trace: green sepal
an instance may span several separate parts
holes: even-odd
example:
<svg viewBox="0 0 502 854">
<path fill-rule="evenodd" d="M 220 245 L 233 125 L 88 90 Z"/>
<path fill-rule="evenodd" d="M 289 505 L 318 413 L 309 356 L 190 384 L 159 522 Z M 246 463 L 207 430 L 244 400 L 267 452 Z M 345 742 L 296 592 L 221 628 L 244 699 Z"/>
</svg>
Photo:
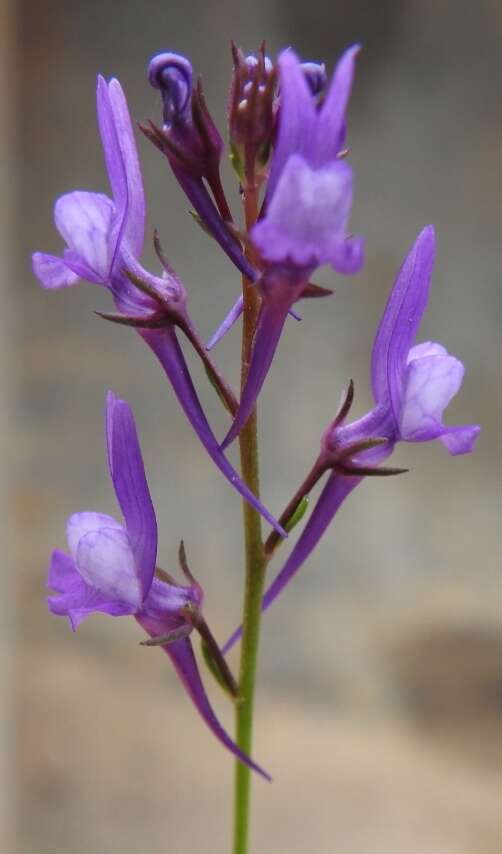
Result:
<svg viewBox="0 0 502 854">
<path fill-rule="evenodd" d="M 237 147 L 234 143 L 230 142 L 230 152 L 229 157 L 231 164 L 239 179 L 242 183 L 244 180 L 244 168 L 241 156 Z"/>
<path fill-rule="evenodd" d="M 293 514 L 288 521 L 284 524 L 284 528 L 288 533 L 292 531 L 297 524 L 301 521 L 305 514 L 308 508 L 309 502 L 309 496 L 305 495 L 300 502 Z"/>
<path fill-rule="evenodd" d="M 226 679 L 224 677 L 215 659 L 212 654 L 208 644 L 202 637 L 200 640 L 200 646 L 203 659 L 209 671 L 226 695 L 234 702 L 238 699 L 235 692 L 235 687 L 233 690 Z"/>
</svg>

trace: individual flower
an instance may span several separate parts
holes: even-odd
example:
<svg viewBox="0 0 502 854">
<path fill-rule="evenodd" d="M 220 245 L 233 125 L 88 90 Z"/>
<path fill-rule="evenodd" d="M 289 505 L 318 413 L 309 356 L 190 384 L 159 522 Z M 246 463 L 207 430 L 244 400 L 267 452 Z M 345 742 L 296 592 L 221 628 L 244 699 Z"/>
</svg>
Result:
<svg viewBox="0 0 502 854">
<path fill-rule="evenodd" d="M 58 593 L 48 599 L 49 608 L 55 615 L 68 617 L 73 630 L 92 613 L 103 612 L 113 616 L 132 615 L 151 638 L 167 642 L 162 644 L 194 705 L 207 725 L 222 744 L 244 763 L 264 776 L 269 776 L 237 747 L 219 723 L 210 705 L 203 686 L 189 637 L 202 607 L 203 590 L 190 575 L 188 585 L 180 585 L 164 572 L 156 570 L 157 548 L 157 523 L 149 491 L 132 411 L 127 403 L 108 392 L 106 409 L 106 435 L 109 469 L 114 488 L 123 516 L 123 524 L 105 514 L 93 512 L 76 513 L 69 518 L 67 525 L 69 555 L 57 550 L 52 553 L 47 585 Z"/>
<path fill-rule="evenodd" d="M 261 255 L 264 271 L 256 283 L 262 299 L 248 377 L 234 421 L 222 444 L 223 449 L 234 440 L 248 419 L 269 370 L 288 312 L 304 290 L 316 268 L 329 263 L 335 271 L 346 275 L 356 273 L 363 264 L 362 238 L 348 238 L 347 232 L 352 203 L 352 168 L 340 156 L 345 134 L 345 114 L 352 82 L 355 58 L 359 48 L 355 46 L 346 51 L 336 67 L 328 93 L 320 107 L 298 59 L 290 49 L 279 56 L 280 90 L 279 127 L 267 188 L 264 214 L 251 230 L 251 239 Z"/>
<path fill-rule="evenodd" d="M 443 412 L 462 384 L 464 366 L 440 344 L 427 342 L 412 346 L 420 323 L 427 305 L 435 252 L 435 237 L 433 228 L 429 226 L 422 231 L 405 259 L 396 279 L 377 331 L 372 351 L 371 372 L 374 406 L 370 412 L 351 424 L 345 424 L 353 395 L 348 395 L 339 413 L 322 438 L 320 455 L 306 481 L 307 486 L 296 494 L 299 502 L 325 471 L 330 470 L 330 475 L 303 532 L 286 562 L 264 595 L 263 609 L 268 608 L 308 558 L 345 499 L 366 476 L 399 473 L 400 469 L 386 469 L 378 466 L 392 453 L 396 442 L 424 442 L 438 439 L 452 455 L 470 454 L 480 430 L 478 425 L 450 426 L 443 424 Z M 226 653 L 241 635 L 239 628 L 222 649 Z"/>
<path fill-rule="evenodd" d="M 289 263 L 295 266 L 311 268 L 329 263 L 337 272 L 345 274 L 357 272 L 362 264 L 362 243 L 360 238 L 347 238 L 347 228 L 352 202 L 352 170 L 345 160 L 340 158 L 345 134 L 345 114 L 352 84 L 355 58 L 360 47 L 354 46 L 345 52 L 336 67 L 330 87 L 322 104 L 318 106 L 301 64 L 292 50 L 283 51 L 278 61 L 280 77 L 280 105 L 278 134 L 268 180 L 265 214 L 252 229 L 252 239 L 267 261 Z"/>
<path fill-rule="evenodd" d="M 106 317 L 134 326 L 158 358 L 189 421 L 212 460 L 232 485 L 248 501 L 276 528 L 277 523 L 263 505 L 252 494 L 223 454 L 203 412 L 176 334 L 177 327 L 183 331 L 202 358 L 210 374 L 216 380 L 230 410 L 237 408 L 235 398 L 209 360 L 187 311 L 185 289 L 163 257 L 164 272 L 162 277 L 153 276 L 142 267 L 139 260 L 143 249 L 145 225 L 145 198 L 137 150 L 126 100 L 119 82 L 115 79 L 108 84 L 99 76 L 97 88 L 97 115 L 104 155 L 113 198 L 101 194 L 77 191 L 62 196 L 57 200 L 54 213 L 56 226 L 67 245 L 61 258 L 38 252 L 33 255 L 33 271 L 45 288 L 54 289 L 73 285 L 81 279 L 103 286 L 110 290 L 122 315 Z"/>
</svg>

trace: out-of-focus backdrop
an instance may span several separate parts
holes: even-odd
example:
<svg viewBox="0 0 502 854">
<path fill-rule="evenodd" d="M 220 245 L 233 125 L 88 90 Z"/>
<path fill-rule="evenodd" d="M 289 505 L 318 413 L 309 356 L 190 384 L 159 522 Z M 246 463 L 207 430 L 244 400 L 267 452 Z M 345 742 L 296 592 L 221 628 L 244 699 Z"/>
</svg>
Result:
<svg viewBox="0 0 502 854">
<path fill-rule="evenodd" d="M 2 243 L 2 358 L 5 387 L 2 441 L 8 470 L 4 573 L 9 592 L 3 597 L 2 656 L 11 689 L 4 705 L 8 739 L 4 756 L 6 848 L 20 854 L 229 851 L 231 761 L 202 727 L 162 653 L 141 648 L 135 621 L 93 617 L 73 636 L 65 622 L 47 614 L 45 572 L 52 547 L 65 547 L 65 517 L 81 508 L 117 513 L 106 469 L 102 417 L 105 392 L 110 387 L 134 405 L 161 530 L 160 563 L 174 569 L 178 540 L 184 537 L 193 569 L 206 589 L 206 614 L 222 641 L 238 620 L 242 584 L 240 504 L 198 446 L 154 358 L 132 331 L 107 325 L 92 312 L 111 308 L 105 294 L 88 285 L 53 294 L 42 292 L 30 272 L 32 250 L 58 251 L 62 245 L 51 220 L 56 196 L 75 188 L 108 191 L 94 112 L 96 72 L 120 77 L 136 119 L 160 118 L 159 96 L 146 84 L 145 67 L 151 53 L 166 49 L 187 53 L 205 81 L 208 102 L 223 131 L 230 70 L 229 38 L 251 51 L 266 37 L 270 56 L 291 43 L 305 59 L 325 60 L 330 70 L 341 49 L 356 40 L 363 43 L 351 107 L 349 139 L 357 180 L 352 226 L 368 241 L 365 272 L 349 281 L 326 272 L 315 280 L 337 288 L 333 300 L 302 305 L 303 323 L 289 322 L 262 397 L 260 424 L 264 500 L 278 513 L 306 471 L 348 378 L 356 380 L 356 415 L 369 407 L 369 357 L 374 329 L 401 258 L 424 223 L 436 224 L 439 246 L 431 304 L 421 331 L 422 339 L 440 340 L 467 365 L 464 388 L 447 413 L 451 422 L 481 422 L 483 429 L 475 455 L 454 459 L 436 445 L 401 446 L 394 460 L 412 470 L 405 477 L 365 483 L 348 501 L 311 561 L 264 622 L 254 754 L 274 775 L 274 784 L 255 782 L 253 850 L 264 854 L 342 851 L 353 854 L 496 854 L 502 850 L 502 584 L 501 548 L 502 100 L 501 85 L 502 5 L 496 0 L 317 1 L 283 0 L 167 2 L 32 2 L 2 3 L 2 203 L 6 220 Z M 149 229 L 159 228 L 166 253 L 188 287 L 192 312 L 204 336 L 209 336 L 238 291 L 238 276 L 230 263 L 191 221 L 188 206 L 159 153 L 138 135 L 149 206 Z M 220 436 L 226 423 L 196 363 L 192 362 L 203 402 Z M 236 329 L 215 353 L 236 383 L 239 336 Z M 221 719 L 231 728 L 231 711 L 222 695 L 210 689 Z"/>
</svg>

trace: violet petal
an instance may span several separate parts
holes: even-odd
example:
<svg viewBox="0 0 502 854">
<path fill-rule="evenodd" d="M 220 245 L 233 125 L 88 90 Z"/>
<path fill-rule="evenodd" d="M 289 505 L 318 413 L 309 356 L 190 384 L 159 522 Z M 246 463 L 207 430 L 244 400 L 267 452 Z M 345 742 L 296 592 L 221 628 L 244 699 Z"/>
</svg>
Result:
<svg viewBox="0 0 502 854">
<path fill-rule="evenodd" d="M 109 468 L 116 495 L 122 511 L 136 564 L 144 597 L 150 588 L 155 570 L 157 547 L 157 526 L 155 514 L 146 478 L 143 460 L 132 411 L 127 402 L 118 398 L 110 391 L 107 396 L 106 407 L 106 431 Z"/>
<path fill-rule="evenodd" d="M 247 380 L 242 393 L 240 403 L 232 425 L 221 445 L 222 451 L 237 437 L 249 418 L 270 368 L 290 306 L 294 301 L 295 288 L 286 284 L 286 288 L 291 291 L 291 301 L 284 299 L 280 301 L 264 298 L 261 307 L 253 343 L 253 347 Z"/>
<path fill-rule="evenodd" d="M 109 230 L 109 258 L 110 264 L 108 268 L 106 278 L 110 275 L 112 263 L 116 257 L 119 244 L 124 234 L 129 204 L 129 194 L 125 166 L 118 138 L 118 134 L 111 102 L 109 88 L 105 79 L 99 74 L 97 83 L 96 102 L 98 124 L 106 167 L 113 197 L 113 217 Z"/>
<path fill-rule="evenodd" d="M 413 352 L 420 348 L 412 348 L 406 370 L 399 426 L 401 438 L 406 441 L 425 441 L 435 438 L 442 429 L 442 417 L 445 409 L 462 384 L 464 368 L 461 362 L 446 352 L 438 354 L 414 357 Z"/>
<path fill-rule="evenodd" d="M 243 296 L 241 294 L 228 313 L 211 337 L 205 348 L 209 351 L 225 336 L 242 314 L 243 310 Z"/>
<path fill-rule="evenodd" d="M 459 455 L 469 453 L 473 451 L 475 442 L 480 433 L 481 429 L 480 425 L 467 425 L 463 426 L 456 426 L 443 428 L 443 432 L 439 438 L 451 455 Z"/>
<path fill-rule="evenodd" d="M 335 160 L 344 143 L 345 131 L 345 115 L 352 86 L 354 72 L 355 60 L 360 50 L 360 45 L 354 45 L 345 51 L 336 66 L 328 92 L 321 108 L 317 123 L 315 146 L 315 165 L 320 166 Z"/>
<path fill-rule="evenodd" d="M 98 590 L 110 600 L 126 604 L 136 609 L 140 606 L 143 599 L 143 592 L 129 538 L 125 529 L 103 528 L 88 533 L 79 540 L 75 560 L 78 571 L 85 582 L 91 587 Z"/>
<path fill-rule="evenodd" d="M 109 598 L 101 592 L 89 586 L 81 577 L 72 558 L 57 549 L 52 553 L 48 579 L 48 587 L 57 591 L 58 595 L 48 597 L 49 610 L 56 616 L 67 616 L 74 632 L 82 620 L 98 611 L 114 616 L 122 616 L 134 613 L 134 607 L 122 602 Z"/>
<path fill-rule="evenodd" d="M 81 191 L 74 191 L 58 198 L 54 210 L 55 225 L 72 253 L 84 262 L 90 274 L 89 280 L 98 283 L 104 283 L 108 281 L 111 259 L 110 234 L 114 211 L 113 204 L 106 195 Z"/>
<path fill-rule="evenodd" d="M 222 322 L 214 332 L 205 348 L 209 351 L 214 348 L 230 330 L 241 315 L 243 311 L 243 296 L 241 294 L 228 313 Z M 291 309 L 289 311 L 290 316 L 297 321 L 301 321 L 301 317 Z"/>
<path fill-rule="evenodd" d="M 142 176 L 134 134 L 126 99 L 118 79 L 112 79 L 108 85 L 109 94 L 115 127 L 126 180 L 128 204 L 124 237 L 132 253 L 139 258 L 143 250 L 145 226 L 146 206 Z"/>
<path fill-rule="evenodd" d="M 399 421 L 407 358 L 421 319 L 427 304 L 435 252 L 435 236 L 433 227 L 429 226 L 423 229 L 403 262 L 388 300 L 376 334 L 372 354 L 372 385 L 374 398 L 377 403 L 390 403 L 397 425 Z"/>
<path fill-rule="evenodd" d="M 303 155 L 306 159 L 315 136 L 317 116 L 315 103 L 298 58 L 293 50 L 289 49 L 281 53 L 278 62 L 280 77 L 280 97 L 278 133 L 267 188 L 267 206 L 273 197 L 280 177 L 289 157 L 294 154 Z"/>
</svg>

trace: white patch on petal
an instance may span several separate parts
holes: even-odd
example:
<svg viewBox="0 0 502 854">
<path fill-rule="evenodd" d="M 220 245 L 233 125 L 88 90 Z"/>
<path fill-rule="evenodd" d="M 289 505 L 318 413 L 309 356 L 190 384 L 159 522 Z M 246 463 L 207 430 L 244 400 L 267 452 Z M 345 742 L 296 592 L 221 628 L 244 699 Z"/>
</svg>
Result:
<svg viewBox="0 0 502 854">
<path fill-rule="evenodd" d="M 266 258 L 273 260 L 284 260 L 289 256 L 299 265 L 328 263 L 340 255 L 340 243 L 345 241 L 346 229 L 352 202 L 352 174 L 349 166 L 341 162 L 336 162 L 318 169 L 312 169 L 301 156 L 295 154 L 289 158 L 282 172 L 265 217 L 253 230 L 253 237 Z"/>
<path fill-rule="evenodd" d="M 410 349 L 407 359 L 407 364 L 408 364 L 416 359 L 428 356 L 448 356 L 448 352 L 444 346 L 435 342 L 423 342 L 423 343 L 416 345 Z"/>
<path fill-rule="evenodd" d="M 123 528 L 103 528 L 89 533 L 80 539 L 77 550 L 76 561 L 77 568 L 81 576 L 89 585 L 112 599 L 138 607 L 142 604 L 143 594 L 137 573 L 133 554 L 127 533 Z"/>
<path fill-rule="evenodd" d="M 462 363 L 449 354 L 439 345 L 427 343 L 411 349 L 405 380 L 405 386 L 400 418 L 400 430 L 402 439 L 425 439 L 434 438 L 439 435 L 442 417 L 445 408 L 461 386 L 464 370 Z"/>
<path fill-rule="evenodd" d="M 75 561 L 80 540 L 89 533 L 98 531 L 104 528 L 124 531 L 124 527 L 112 517 L 101 513 L 87 511 L 74 514 L 68 519 L 66 532 L 69 548 L 72 556 Z"/>
<path fill-rule="evenodd" d="M 80 191 L 76 191 L 58 198 L 55 207 L 54 216 L 56 225 L 61 235 L 71 250 L 78 254 L 104 283 L 108 278 L 111 262 L 111 235 L 113 224 L 114 206 L 110 199 L 104 195 Z"/>
</svg>

